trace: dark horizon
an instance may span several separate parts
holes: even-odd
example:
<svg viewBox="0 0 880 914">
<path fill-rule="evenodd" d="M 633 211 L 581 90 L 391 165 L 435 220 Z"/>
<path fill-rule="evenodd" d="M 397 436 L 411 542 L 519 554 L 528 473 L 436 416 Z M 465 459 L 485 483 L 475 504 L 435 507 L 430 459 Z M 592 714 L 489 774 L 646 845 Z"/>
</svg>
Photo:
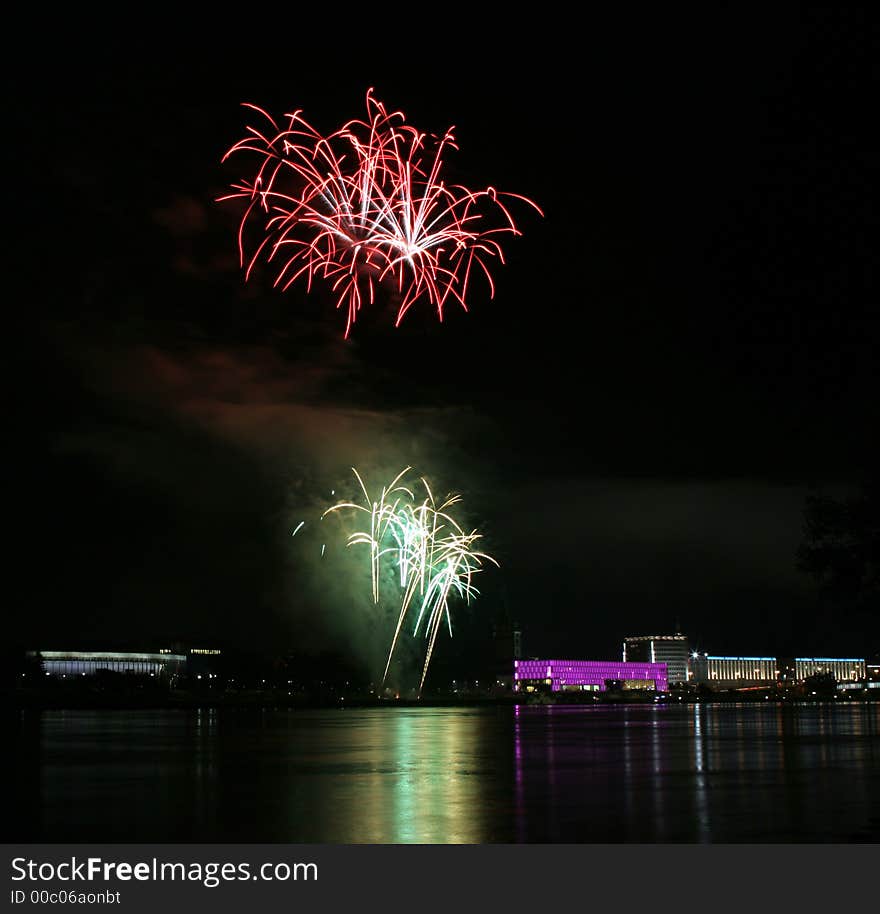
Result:
<svg viewBox="0 0 880 914">
<path fill-rule="evenodd" d="M 13 99 L 19 200 L 13 210 L 23 248 L 11 295 L 23 332 L 6 337 L 13 387 L 14 512 L 19 590 L 7 635 L 10 651 L 199 640 L 259 651 L 333 651 L 373 665 L 377 623 L 358 602 L 341 549 L 318 562 L 319 540 L 290 538 L 295 525 L 351 486 L 351 465 L 378 481 L 410 463 L 443 491 L 462 491 L 467 521 L 481 529 L 502 567 L 480 574 L 481 597 L 455 614 L 456 639 L 439 644 L 438 671 L 468 668 L 499 615 L 521 623 L 527 655 L 617 656 L 623 636 L 681 631 L 710 653 L 878 657 L 880 622 L 876 604 L 829 603 L 797 565 L 807 495 L 851 496 L 876 477 L 880 338 L 876 269 L 874 108 L 877 94 L 869 13 L 785 6 L 776 10 L 652 13 L 635 25 L 626 17 L 599 13 L 585 36 L 548 17 L 512 26 L 520 43 L 500 45 L 478 30 L 457 66 L 426 43 L 415 67 L 357 48 L 329 65 L 320 47 L 226 49 L 207 40 L 115 49 L 95 40 L 37 48 Z M 279 114 L 300 107 L 323 130 L 360 115 L 370 86 L 422 130 L 439 133 L 454 124 L 459 150 L 446 157 L 455 180 L 522 193 L 539 202 L 546 217 L 517 209 L 522 236 L 507 241 L 494 300 L 475 286 L 467 315 L 453 308 L 442 326 L 424 305 L 394 330 L 389 300 L 364 307 L 348 341 L 343 319 L 323 292 L 277 291 L 265 267 L 246 285 L 236 259 L 237 205 L 213 202 L 240 173 L 219 160 L 245 130 L 244 101 Z"/>
</svg>

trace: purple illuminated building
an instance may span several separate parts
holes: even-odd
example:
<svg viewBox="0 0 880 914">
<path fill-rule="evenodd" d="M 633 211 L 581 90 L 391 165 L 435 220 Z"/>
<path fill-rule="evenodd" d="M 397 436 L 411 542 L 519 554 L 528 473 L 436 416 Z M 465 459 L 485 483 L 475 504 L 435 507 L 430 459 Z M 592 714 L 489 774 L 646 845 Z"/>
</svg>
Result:
<svg viewBox="0 0 880 914">
<path fill-rule="evenodd" d="M 666 663 L 604 661 L 550 660 L 516 660 L 514 664 L 514 688 L 518 691 L 545 689 L 549 688 L 553 691 L 606 691 L 609 682 L 620 683 L 622 688 L 652 688 L 658 691 L 668 691 L 667 667 Z"/>
</svg>

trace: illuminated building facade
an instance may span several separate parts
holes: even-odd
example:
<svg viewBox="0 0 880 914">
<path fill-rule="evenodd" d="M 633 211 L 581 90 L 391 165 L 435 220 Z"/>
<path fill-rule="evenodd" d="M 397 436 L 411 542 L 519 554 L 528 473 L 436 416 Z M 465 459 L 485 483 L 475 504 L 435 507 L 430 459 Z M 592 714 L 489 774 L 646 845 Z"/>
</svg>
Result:
<svg viewBox="0 0 880 914">
<path fill-rule="evenodd" d="M 866 680 L 866 662 L 864 658 L 795 658 L 794 662 L 796 679 L 802 680 L 809 676 L 819 674 L 832 674 L 838 682 Z"/>
<path fill-rule="evenodd" d="M 155 653 L 91 651 L 42 651 L 28 653 L 29 658 L 40 661 L 43 673 L 51 676 L 70 677 L 93 676 L 102 671 L 143 676 L 175 676 L 183 672 L 186 662 L 184 655 L 165 652 Z"/>
<path fill-rule="evenodd" d="M 752 656 L 716 656 L 694 653 L 689 662 L 693 682 L 722 688 L 758 686 L 778 683 L 783 686 L 796 684 L 815 674 L 829 673 L 839 682 L 863 682 L 867 676 L 866 661 L 862 658 L 783 658 Z"/>
<path fill-rule="evenodd" d="M 688 681 L 688 662 L 689 652 L 687 636 L 680 634 L 672 635 L 651 635 L 626 637 L 623 644 L 623 662 L 666 663 L 669 684 L 684 683 Z"/>
<path fill-rule="evenodd" d="M 605 691 L 611 683 L 626 689 L 652 689 L 658 691 L 666 691 L 668 687 L 666 663 L 655 663 L 603 661 L 551 660 L 515 660 L 514 665 L 514 689 L 518 691 Z"/>
<path fill-rule="evenodd" d="M 698 653 L 691 658 L 691 669 L 693 681 L 697 683 L 705 683 L 719 687 L 733 687 L 776 683 L 778 675 L 778 665 L 775 657 L 746 656 L 715 656 Z"/>
</svg>

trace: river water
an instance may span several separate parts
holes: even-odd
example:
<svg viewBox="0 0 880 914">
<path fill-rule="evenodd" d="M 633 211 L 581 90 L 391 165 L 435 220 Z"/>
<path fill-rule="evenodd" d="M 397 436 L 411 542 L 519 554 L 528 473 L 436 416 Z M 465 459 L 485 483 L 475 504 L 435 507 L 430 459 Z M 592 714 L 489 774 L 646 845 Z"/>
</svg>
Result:
<svg viewBox="0 0 880 914">
<path fill-rule="evenodd" d="M 13 727 L 12 752 L 19 766 L 5 840 L 133 842 L 200 841 L 374 843 L 591 842 L 880 842 L 880 704 L 847 703 L 782 706 L 750 704 L 538 706 L 534 707 L 389 707 L 339 710 L 65 711 L 22 712 Z"/>
</svg>

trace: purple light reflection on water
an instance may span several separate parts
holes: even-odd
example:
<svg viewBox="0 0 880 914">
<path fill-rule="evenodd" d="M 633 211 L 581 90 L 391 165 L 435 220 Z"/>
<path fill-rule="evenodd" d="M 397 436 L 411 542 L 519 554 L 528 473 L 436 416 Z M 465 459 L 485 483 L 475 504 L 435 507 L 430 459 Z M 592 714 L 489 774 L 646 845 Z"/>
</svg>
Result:
<svg viewBox="0 0 880 914">
<path fill-rule="evenodd" d="M 762 703 L 663 704 L 643 695 L 630 702 L 472 707 L 384 707 L 323 710 L 219 709 L 212 714 L 173 710 L 24 712 L 11 745 L 21 773 L 5 823 L 12 834 L 47 841 L 113 840 L 120 843 L 218 840 L 283 843 L 688 842 L 880 842 L 880 708 L 873 701 L 770 705 Z"/>
</svg>

